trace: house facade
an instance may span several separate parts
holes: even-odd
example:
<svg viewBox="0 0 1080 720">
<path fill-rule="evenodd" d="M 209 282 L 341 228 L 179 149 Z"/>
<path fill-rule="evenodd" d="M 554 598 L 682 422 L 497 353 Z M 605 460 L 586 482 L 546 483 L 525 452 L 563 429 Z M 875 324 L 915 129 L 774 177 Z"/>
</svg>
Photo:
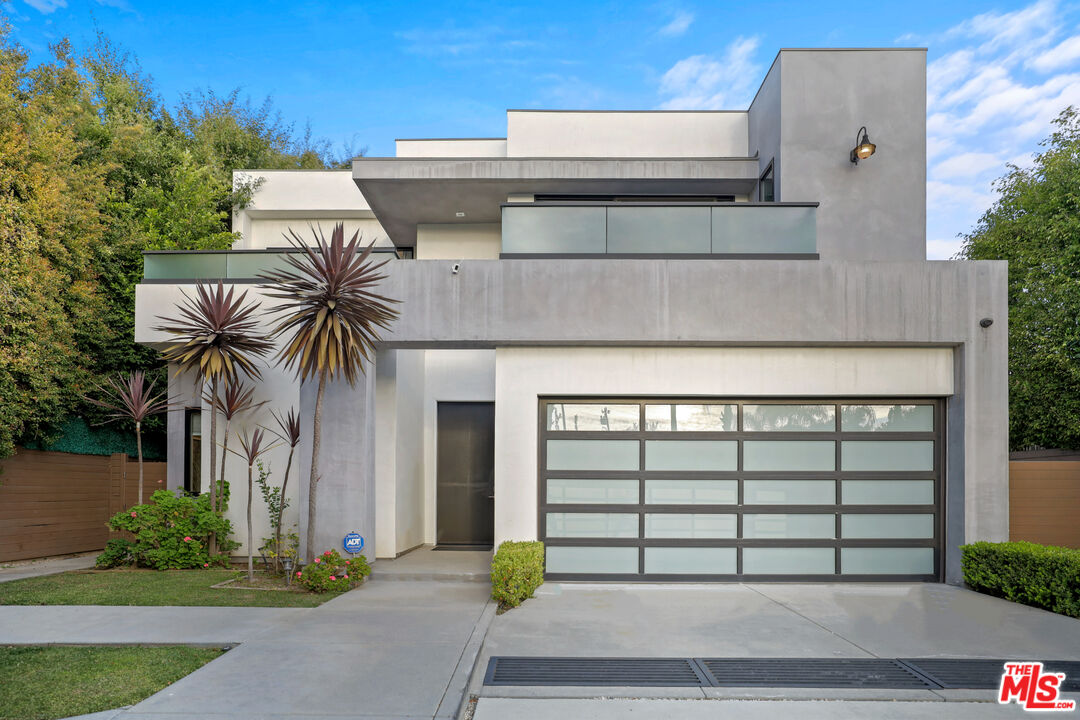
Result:
<svg viewBox="0 0 1080 720">
<path fill-rule="evenodd" d="M 693 112 L 508 111 L 506 138 L 399 140 L 395 157 L 357 157 L 349 171 L 239 171 L 237 181 L 259 180 L 253 202 L 233 215 L 241 239 L 229 253 L 147 253 L 145 280 L 137 289 L 136 340 L 160 347 L 169 339 L 153 327 L 198 282 L 224 280 L 270 307 L 253 278 L 280 259 L 286 231 L 344 222 L 348 234 L 358 230 L 388 260 L 382 293 L 401 302 L 401 314 L 360 383 L 334 382 L 324 400 L 316 549 L 336 547 L 350 530 L 365 535 L 368 557 L 391 558 L 422 545 L 487 546 L 507 540 L 544 540 L 548 578 L 573 580 L 895 580 L 960 581 L 959 544 L 1008 538 L 1006 265 L 998 262 L 926 261 L 925 50 L 781 50 L 748 110 Z M 207 473 L 209 420 L 191 378 L 178 376 L 172 391 L 191 400 L 169 414 L 169 486 L 196 490 Z M 267 424 L 270 411 L 296 406 L 310 420 L 315 388 L 269 365 L 257 390 L 267 405 L 242 422 Z M 292 523 L 303 523 L 311 442 L 306 436 L 290 484 Z M 229 458 L 233 507 L 244 507 L 241 460 Z M 273 483 L 280 484 L 287 450 L 276 447 L 269 456 Z M 852 155 L 864 129 L 877 151 L 861 160 Z"/>
</svg>

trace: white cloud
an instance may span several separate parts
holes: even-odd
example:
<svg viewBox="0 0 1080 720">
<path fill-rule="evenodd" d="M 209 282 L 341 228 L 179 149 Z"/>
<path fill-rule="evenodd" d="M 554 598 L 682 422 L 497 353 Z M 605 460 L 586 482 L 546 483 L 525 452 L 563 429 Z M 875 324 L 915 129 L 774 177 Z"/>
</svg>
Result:
<svg viewBox="0 0 1080 720">
<path fill-rule="evenodd" d="M 973 17 L 928 40 L 931 52 L 942 51 L 927 67 L 928 258 L 948 258 L 959 248 L 958 233 L 969 232 L 994 199 L 991 182 L 1006 173 L 1006 163 L 1020 160 L 1027 166 L 1039 140 L 1049 135 L 1052 120 L 1069 104 L 1080 106 L 1080 33 L 1075 29 L 1076 6 L 1061 6 L 1057 0 L 1040 0 L 1009 13 L 988 12 Z"/>
<path fill-rule="evenodd" d="M 50 14 L 54 12 L 58 9 L 67 7 L 67 0 L 23 0 L 26 4 L 44 14 Z"/>
<path fill-rule="evenodd" d="M 710 55 L 694 55 L 678 61 L 661 78 L 659 88 L 661 95 L 672 96 L 661 104 L 661 109 L 729 109 L 746 106 L 752 95 L 751 89 L 759 79 L 761 69 L 753 58 L 760 42 L 757 37 L 737 37 L 726 49 L 722 57 L 718 59 Z"/>
<path fill-rule="evenodd" d="M 681 35 L 686 32 L 696 17 L 690 12 L 679 10 L 675 14 L 672 20 L 658 31 L 659 35 L 667 37 L 673 37 Z"/>
</svg>

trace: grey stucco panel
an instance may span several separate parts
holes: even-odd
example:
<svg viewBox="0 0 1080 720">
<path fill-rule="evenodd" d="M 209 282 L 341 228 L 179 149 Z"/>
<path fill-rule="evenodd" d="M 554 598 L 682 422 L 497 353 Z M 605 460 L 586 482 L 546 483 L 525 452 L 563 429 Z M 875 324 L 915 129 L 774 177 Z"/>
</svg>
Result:
<svg viewBox="0 0 1080 720">
<path fill-rule="evenodd" d="M 771 161 L 773 165 L 774 194 L 777 201 L 782 200 L 781 143 L 781 64 L 778 56 L 769 70 L 748 111 L 749 149 L 758 154 L 758 175 L 763 174 Z"/>
</svg>

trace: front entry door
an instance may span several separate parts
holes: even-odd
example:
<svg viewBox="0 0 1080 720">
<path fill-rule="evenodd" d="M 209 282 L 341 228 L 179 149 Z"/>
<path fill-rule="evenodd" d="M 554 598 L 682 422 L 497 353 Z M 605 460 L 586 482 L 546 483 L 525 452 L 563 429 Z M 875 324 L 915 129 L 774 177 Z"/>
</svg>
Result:
<svg viewBox="0 0 1080 720">
<path fill-rule="evenodd" d="M 437 408 L 437 544 L 441 546 L 492 546 L 494 537 L 494 403 L 470 402 L 439 402 Z"/>
</svg>

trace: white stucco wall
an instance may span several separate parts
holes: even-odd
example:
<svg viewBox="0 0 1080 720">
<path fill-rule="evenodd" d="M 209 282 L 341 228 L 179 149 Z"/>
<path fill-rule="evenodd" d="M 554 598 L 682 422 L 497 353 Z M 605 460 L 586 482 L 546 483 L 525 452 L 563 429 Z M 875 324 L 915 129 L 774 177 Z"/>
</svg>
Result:
<svg viewBox="0 0 1080 720">
<path fill-rule="evenodd" d="M 605 396 L 884 396 L 944 397 L 953 394 L 954 365 L 951 348 L 797 348 L 791 347 L 719 348 L 518 347 L 496 349 L 495 515 L 495 542 L 537 539 L 537 481 L 538 397 L 553 395 Z"/>
<path fill-rule="evenodd" d="M 350 240 L 353 234 L 359 232 L 362 243 L 366 245 L 374 241 L 377 246 L 393 246 L 379 222 L 372 218 L 342 218 L 320 217 L 314 212 L 287 218 L 250 218 L 243 239 L 243 244 L 235 246 L 246 248 L 289 247 L 290 244 L 283 235 L 290 230 L 295 231 L 305 243 L 313 243 L 312 228 L 319 229 L 328 240 L 335 225 L 340 222 L 344 227 L 346 240 Z"/>
<path fill-rule="evenodd" d="M 410 157 L 414 158 L 419 157 L 431 158 L 438 157 L 506 157 L 507 142 L 505 138 L 464 138 L 462 139 L 399 139 L 395 140 L 396 150 L 396 156 L 400 158 Z"/>
<path fill-rule="evenodd" d="M 651 157 L 668 158 L 691 157 L 748 157 L 748 124 L 746 111 L 627 112 L 551 111 L 512 110 L 508 112 L 507 157 Z"/>
<path fill-rule="evenodd" d="M 497 223 L 465 223 L 461 224 L 417 224 L 416 259 L 422 260 L 433 259 L 498 259 L 501 249 L 501 225 Z"/>
</svg>

